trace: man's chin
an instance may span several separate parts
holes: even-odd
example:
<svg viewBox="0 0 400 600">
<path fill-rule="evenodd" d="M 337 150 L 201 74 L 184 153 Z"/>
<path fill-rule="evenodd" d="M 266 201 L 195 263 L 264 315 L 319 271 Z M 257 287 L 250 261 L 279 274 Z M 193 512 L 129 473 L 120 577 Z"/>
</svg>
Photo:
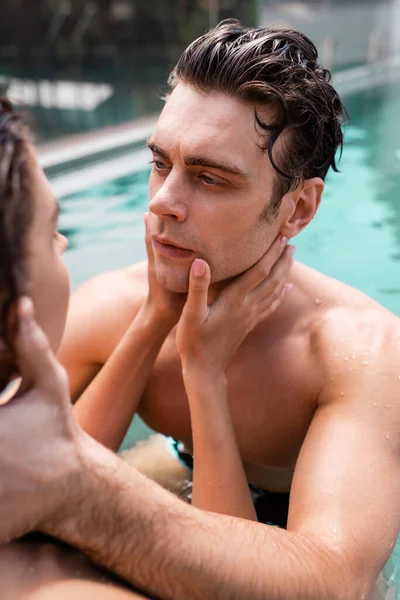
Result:
<svg viewBox="0 0 400 600">
<path fill-rule="evenodd" d="M 155 271 L 158 282 L 169 291 L 175 293 L 188 293 L 189 277 L 189 268 L 171 266 L 162 264 L 158 264 L 155 268 Z"/>
</svg>

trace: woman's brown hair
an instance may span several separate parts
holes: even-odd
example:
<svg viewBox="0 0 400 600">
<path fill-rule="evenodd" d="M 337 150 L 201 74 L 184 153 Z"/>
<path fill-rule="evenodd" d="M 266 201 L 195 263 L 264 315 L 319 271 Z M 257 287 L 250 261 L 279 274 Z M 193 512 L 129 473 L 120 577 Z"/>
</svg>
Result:
<svg viewBox="0 0 400 600">
<path fill-rule="evenodd" d="M 29 152 L 30 135 L 28 129 L 20 115 L 14 110 L 11 103 L 5 99 L 0 99 L 0 338 L 1 342 L 0 355 L 0 391 L 4 388 L 13 369 L 14 363 L 11 341 L 13 324 L 12 319 L 12 308 L 20 296 L 29 292 L 27 266 L 27 236 L 33 217 L 33 201 L 30 189 Z"/>
</svg>

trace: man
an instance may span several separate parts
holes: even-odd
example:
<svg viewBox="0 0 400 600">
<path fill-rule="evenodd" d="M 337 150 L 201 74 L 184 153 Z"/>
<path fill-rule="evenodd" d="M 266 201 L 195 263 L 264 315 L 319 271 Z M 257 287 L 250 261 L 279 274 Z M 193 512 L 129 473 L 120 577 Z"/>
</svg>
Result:
<svg viewBox="0 0 400 600">
<path fill-rule="evenodd" d="M 77 429 L 68 412 L 45 410 L 52 400 L 65 408 L 69 397 L 50 356 L 33 325 L 26 337 L 37 352 L 38 367 L 25 357 L 37 383 L 27 395 L 23 410 L 42 408 L 48 440 L 62 448 L 65 464 L 58 474 L 51 452 L 40 451 L 42 482 L 37 484 L 37 471 L 27 474 L 34 500 L 45 490 L 45 507 L 36 502 L 33 513 L 21 508 L 21 532 L 37 528 L 77 547 L 131 583 L 159 597 L 182 599 L 209 598 L 352 599 L 365 598 L 393 548 L 399 527 L 400 499 L 398 486 L 400 437 L 398 319 L 362 294 L 296 263 L 291 272 L 293 290 L 276 314 L 249 334 L 228 367 L 229 405 L 242 460 L 262 469 L 264 489 L 282 492 L 289 480 L 291 497 L 286 530 L 202 511 L 182 503 L 135 471 Z M 170 293 L 185 293 L 190 265 L 195 257 L 204 258 L 211 267 L 213 296 L 231 279 L 255 263 L 279 234 L 290 239 L 299 233 L 315 215 L 323 192 L 323 180 L 341 140 L 342 105 L 316 60 L 316 49 L 304 36 L 295 32 L 244 29 L 237 23 L 224 23 L 196 42 L 185 52 L 172 77 L 172 91 L 149 144 L 155 162 L 150 181 L 149 227 L 156 256 L 156 276 Z M 61 355 L 70 375 L 73 395 L 78 398 L 117 347 L 140 307 L 146 283 L 144 267 L 105 275 L 81 287 L 73 302 L 68 332 Z M 150 427 L 191 444 L 190 418 L 172 332 L 163 347 L 138 410 Z M 88 431 L 103 442 L 89 415 L 97 412 L 96 398 L 84 394 L 76 403 Z M 19 490 L 8 492 L 16 509 Z"/>
</svg>

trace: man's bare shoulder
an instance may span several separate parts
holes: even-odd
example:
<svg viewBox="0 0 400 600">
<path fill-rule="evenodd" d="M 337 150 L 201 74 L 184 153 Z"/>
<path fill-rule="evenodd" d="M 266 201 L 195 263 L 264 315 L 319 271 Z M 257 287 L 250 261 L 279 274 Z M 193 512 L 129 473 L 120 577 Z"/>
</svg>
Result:
<svg viewBox="0 0 400 600">
<path fill-rule="evenodd" d="M 113 308 L 118 307 L 122 308 L 128 304 L 131 308 L 135 308 L 137 304 L 141 304 L 147 291 L 147 262 L 145 261 L 128 267 L 114 271 L 109 271 L 96 276 L 88 280 L 78 287 L 72 296 L 72 300 L 78 299 L 81 306 L 89 305 L 93 309 L 92 303 L 95 299 L 96 304 L 102 308 L 111 307 Z"/>
<path fill-rule="evenodd" d="M 332 349 L 337 350 L 338 346 L 348 346 L 349 351 L 362 351 L 363 355 L 372 349 L 385 351 L 389 344 L 400 339 L 400 319 L 379 305 L 366 302 L 365 304 L 346 305 L 331 307 L 315 320 L 313 331 L 317 341 L 330 351 Z M 337 354 L 336 350 L 333 355 Z"/>
<path fill-rule="evenodd" d="M 311 337 L 311 344 L 326 375 L 325 383 L 331 381 L 351 386 L 358 385 L 367 380 L 376 384 L 381 380 L 389 378 L 398 389 L 400 370 L 400 319 L 372 299 L 357 290 L 349 288 L 343 297 L 341 302 L 329 304 L 317 314 L 310 329 Z"/>
<path fill-rule="evenodd" d="M 84 351 L 85 356 L 91 356 L 91 362 L 103 363 L 108 357 L 123 335 L 136 315 L 142 304 L 148 290 L 147 277 L 147 262 L 142 262 L 126 268 L 101 274 L 87 281 L 77 288 L 71 297 L 65 333 L 59 355 L 64 362 L 68 362 L 63 358 L 67 352 L 76 354 Z"/>
<path fill-rule="evenodd" d="M 400 372 L 400 319 L 377 302 L 362 292 L 344 283 L 297 263 L 295 285 L 299 285 L 305 318 L 300 321 L 308 335 L 311 351 L 319 369 L 325 370 L 332 377 L 334 372 L 345 371 L 351 374 L 359 364 L 365 367 L 382 360 L 387 365 L 397 363 L 396 368 Z"/>
</svg>

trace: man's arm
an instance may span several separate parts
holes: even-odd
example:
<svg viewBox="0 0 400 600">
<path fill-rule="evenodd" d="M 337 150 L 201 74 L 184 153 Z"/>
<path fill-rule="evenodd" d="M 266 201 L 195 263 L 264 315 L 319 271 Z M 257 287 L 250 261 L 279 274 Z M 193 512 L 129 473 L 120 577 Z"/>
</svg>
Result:
<svg viewBox="0 0 400 600">
<path fill-rule="evenodd" d="M 129 581 L 154 593 L 176 600 L 217 597 L 230 600 L 242 598 L 292 600 L 350 599 L 366 597 L 392 550 L 398 533 L 400 511 L 399 442 L 399 352 L 393 336 L 393 321 L 379 341 L 361 338 L 356 328 L 347 335 L 357 337 L 353 346 L 336 346 L 338 357 L 332 360 L 333 376 L 319 398 L 319 405 L 299 458 L 294 479 L 287 531 L 199 511 L 181 503 L 137 473 L 85 442 L 83 454 L 92 478 L 86 480 L 84 510 L 74 511 L 68 522 L 61 523 L 56 533 L 85 551 L 96 560 L 114 570 Z M 347 354 L 357 357 L 348 365 Z"/>
<path fill-rule="evenodd" d="M 37 527 L 72 544 L 134 585 L 166 600 L 218 599 L 347 600 L 365 597 L 392 550 L 397 535 L 399 515 L 399 410 L 398 375 L 399 353 L 397 345 L 398 321 L 389 317 L 384 328 L 373 319 L 369 326 L 372 335 L 358 335 L 359 324 L 352 330 L 347 321 L 343 325 L 348 344 L 339 344 L 341 333 L 335 333 L 326 347 L 332 375 L 319 400 L 319 407 L 296 466 L 287 531 L 230 517 L 208 513 L 185 504 L 125 464 L 116 456 L 78 429 L 70 412 L 66 377 L 48 349 L 44 336 L 30 316 L 26 306 L 16 341 L 16 351 L 24 385 L 19 395 L 0 409 L 0 477 L 8 482 L 0 501 L 0 539 L 4 541 Z M 29 440 L 29 462 L 24 455 L 16 429 L 23 440 Z M 37 423 L 46 431 L 46 436 L 37 436 Z M 345 359 L 357 356 L 350 368 Z M 26 503 L 26 489 L 30 489 L 30 503 Z M 335 335 L 340 336 L 333 356 Z"/>
<path fill-rule="evenodd" d="M 265 525 L 203 511 L 185 504 L 137 472 L 132 471 L 115 456 L 104 456 L 104 447 L 93 446 L 90 460 L 88 447 L 84 448 L 85 462 L 92 473 L 79 493 L 80 500 L 69 507 L 69 518 L 51 526 L 52 533 L 77 547 L 97 562 L 113 571 L 131 583 L 159 597 L 174 600 L 193 600 L 214 598 L 236 600 L 247 598 L 254 600 L 299 600 L 348 599 L 361 598 L 366 587 L 372 583 L 372 574 L 362 572 L 357 579 L 347 560 L 346 549 L 328 539 L 309 533 L 303 535 L 295 531 L 285 531 Z"/>
<path fill-rule="evenodd" d="M 346 310 L 338 309 L 339 315 L 328 325 L 325 337 L 321 342 L 324 347 L 327 383 L 318 397 L 318 406 L 297 462 L 292 488 L 288 528 L 317 541 L 324 540 L 341 551 L 356 581 L 365 584 L 364 594 L 387 561 L 395 544 L 400 524 L 400 323 L 396 317 L 375 310 L 368 314 L 357 314 L 356 310 L 349 316 Z"/>
</svg>

